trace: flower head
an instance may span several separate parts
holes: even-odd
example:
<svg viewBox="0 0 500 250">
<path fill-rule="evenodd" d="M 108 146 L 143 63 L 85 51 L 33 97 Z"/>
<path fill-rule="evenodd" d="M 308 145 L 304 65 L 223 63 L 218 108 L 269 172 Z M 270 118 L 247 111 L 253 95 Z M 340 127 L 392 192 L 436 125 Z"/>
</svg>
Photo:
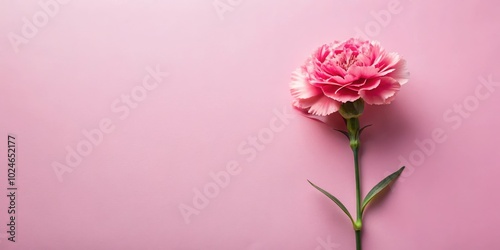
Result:
<svg viewBox="0 0 500 250">
<path fill-rule="evenodd" d="M 294 106 L 314 115 L 325 116 L 338 111 L 343 103 L 354 102 L 360 99 L 368 104 L 389 104 L 395 97 L 401 86 L 408 81 L 409 73 L 406 68 L 405 61 L 397 53 L 385 51 L 377 42 L 351 38 L 343 42 L 335 42 L 321 46 L 308 58 L 304 64 L 293 72 L 290 87 Z"/>
</svg>

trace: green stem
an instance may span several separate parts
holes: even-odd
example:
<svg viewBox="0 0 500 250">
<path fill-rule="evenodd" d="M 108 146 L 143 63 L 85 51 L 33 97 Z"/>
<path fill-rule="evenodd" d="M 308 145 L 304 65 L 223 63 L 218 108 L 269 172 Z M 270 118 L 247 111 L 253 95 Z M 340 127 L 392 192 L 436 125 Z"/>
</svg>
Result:
<svg viewBox="0 0 500 250">
<path fill-rule="evenodd" d="M 361 210 L 361 196 L 360 177 L 359 165 L 358 154 L 358 148 L 354 149 L 353 150 L 354 160 L 355 170 L 356 190 L 356 201 L 357 217 L 358 221 L 361 221 L 361 215 L 362 217 Z"/>
<path fill-rule="evenodd" d="M 360 250 L 362 249 L 361 244 L 361 230 L 357 230 L 359 231 L 355 231 L 356 239 L 356 250 Z"/>
<path fill-rule="evenodd" d="M 362 221 L 361 198 L 361 184 L 360 180 L 359 157 L 359 147 L 360 143 L 359 136 L 359 118 L 351 118 L 347 120 L 347 125 L 350 141 L 350 146 L 353 152 L 354 160 L 355 173 L 356 191 L 356 212 L 357 216 L 356 220 L 354 224 L 354 228 L 356 237 L 356 249 L 361 250 L 361 239 Z"/>
<path fill-rule="evenodd" d="M 360 176 L 359 165 L 358 148 L 354 149 L 353 148 L 354 160 L 355 169 L 356 191 L 356 201 L 357 219 L 355 223 L 356 244 L 356 248 L 357 250 L 361 250 L 361 237 L 362 221 L 361 200 Z"/>
</svg>

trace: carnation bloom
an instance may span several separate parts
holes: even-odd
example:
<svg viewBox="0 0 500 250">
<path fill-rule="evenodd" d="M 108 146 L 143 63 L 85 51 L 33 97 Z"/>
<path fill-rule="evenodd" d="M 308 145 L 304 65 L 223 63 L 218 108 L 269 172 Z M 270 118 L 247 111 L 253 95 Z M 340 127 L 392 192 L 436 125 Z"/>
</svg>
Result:
<svg viewBox="0 0 500 250">
<path fill-rule="evenodd" d="M 351 38 L 343 42 L 335 42 L 321 46 L 308 58 L 304 64 L 293 72 L 290 86 L 292 95 L 294 99 L 294 106 L 314 115 L 325 116 L 338 111 L 343 103 L 352 102 L 361 99 L 368 104 L 389 104 L 395 97 L 401 86 L 408 81 L 409 73 L 406 68 L 405 61 L 395 52 L 387 53 L 377 42 Z"/>
</svg>

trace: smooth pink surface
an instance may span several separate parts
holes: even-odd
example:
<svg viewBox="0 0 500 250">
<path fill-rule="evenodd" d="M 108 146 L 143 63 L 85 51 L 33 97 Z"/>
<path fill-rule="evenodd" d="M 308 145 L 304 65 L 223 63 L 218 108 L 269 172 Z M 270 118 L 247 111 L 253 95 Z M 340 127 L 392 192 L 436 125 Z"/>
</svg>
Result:
<svg viewBox="0 0 500 250">
<path fill-rule="evenodd" d="M 363 136 L 362 175 L 364 193 L 387 174 L 405 163 L 408 167 L 390 193 L 365 213 L 364 250 L 389 250 L 496 249 L 498 245 L 499 204 L 496 193 L 500 188 L 498 150 L 500 63 L 499 4 L 494 1 L 327 0 L 249 1 L 228 1 L 228 11 L 219 16 L 212 0 L 146 1 L 69 1 L 44 23 L 43 15 L 38 17 L 43 26 L 16 51 L 9 40 L 10 32 L 21 35 L 25 17 L 29 21 L 43 9 L 37 1 L 6 1 L 0 1 L 0 116 L 0 163 L 0 249 L 354 249 L 354 234 L 349 222 L 336 206 L 307 183 L 308 178 L 336 195 L 354 212 L 354 176 L 350 151 L 344 138 L 323 125 L 291 111 L 289 88 L 290 74 L 318 45 L 359 35 L 378 40 L 389 51 L 397 51 L 407 60 L 411 78 L 390 106 L 368 107 L 361 123 L 374 124 Z M 9 133 L 17 135 L 17 227 L 16 244 L 7 240 L 7 161 L 6 138 Z M 54 161 L 64 165 L 68 147 L 73 149 L 86 138 L 82 132 L 99 128 L 101 121 L 114 128 L 72 171 L 64 174 L 60 183 L 53 169 Z M 140 90 L 142 81 L 154 84 L 147 67 L 170 73 L 133 108 L 125 108 L 122 96 Z M 194 190 L 203 190 L 207 185 L 213 197 L 186 223 L 179 209 L 180 205 L 193 206 Z M 211 175 L 231 170 L 230 181 L 224 179 L 217 193 Z"/>
</svg>

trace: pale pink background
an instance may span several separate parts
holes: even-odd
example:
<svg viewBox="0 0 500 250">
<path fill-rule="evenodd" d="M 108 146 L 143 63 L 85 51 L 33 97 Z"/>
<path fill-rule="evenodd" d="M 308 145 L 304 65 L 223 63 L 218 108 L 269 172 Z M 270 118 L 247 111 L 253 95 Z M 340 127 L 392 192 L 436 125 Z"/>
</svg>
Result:
<svg viewBox="0 0 500 250">
<path fill-rule="evenodd" d="M 468 100 L 472 106 L 479 76 L 500 82 L 500 31 L 497 1 L 421 1 L 399 0 L 400 10 L 380 25 L 372 12 L 387 11 L 390 1 L 337 0 L 233 1 L 234 6 L 219 19 L 212 0 L 144 1 L 137 0 L 95 1 L 73 0 L 66 4 L 16 53 L 8 38 L 9 33 L 21 34 L 24 17 L 30 19 L 42 9 L 37 1 L 1 0 L 0 5 L 0 163 L 0 249 L 354 249 L 354 234 L 348 221 L 336 206 L 306 183 L 307 178 L 335 194 L 354 212 L 354 187 L 351 154 L 344 138 L 324 125 L 294 113 L 287 124 L 253 160 L 238 152 L 239 144 L 267 129 L 277 110 L 290 112 L 288 85 L 290 74 L 317 46 L 337 39 L 342 40 L 356 35 L 356 30 L 379 25 L 370 38 L 378 40 L 390 51 L 397 51 L 407 59 L 412 77 L 391 106 L 368 108 L 362 124 L 374 124 L 363 137 L 362 174 L 364 193 L 387 174 L 402 165 L 398 157 L 408 158 L 420 149 L 414 141 L 430 139 L 434 129 L 442 129 L 447 139 L 412 167 L 407 169 L 390 193 L 365 213 L 364 250 L 388 250 L 497 249 L 500 242 L 498 235 L 500 174 L 498 155 L 500 91 L 495 90 L 462 118 L 453 112 L 454 106 Z M 101 118 L 109 118 L 116 128 L 60 183 L 50 164 L 64 161 L 67 146 L 73 147 L 84 138 L 82 130 L 96 129 Z M 9 132 L 18 137 L 18 221 L 16 244 L 6 240 L 6 137 Z M 186 224 L 179 210 L 179 204 L 192 205 L 193 189 L 201 189 L 212 180 L 209 173 L 222 171 L 230 160 L 238 161 L 242 169 L 216 197 Z M 157 66 L 171 74 L 122 120 L 109 108 L 113 102 L 139 84 L 147 73 L 144 68 Z M 333 243 L 330 248 L 321 246 L 322 241 Z"/>
</svg>

